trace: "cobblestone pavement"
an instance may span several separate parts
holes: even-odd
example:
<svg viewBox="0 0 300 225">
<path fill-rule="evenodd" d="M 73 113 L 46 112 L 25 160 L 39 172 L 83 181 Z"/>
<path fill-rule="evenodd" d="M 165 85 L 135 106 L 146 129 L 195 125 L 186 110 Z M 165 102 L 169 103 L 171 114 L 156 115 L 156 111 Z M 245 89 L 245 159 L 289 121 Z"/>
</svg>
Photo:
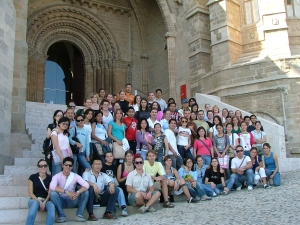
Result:
<svg viewBox="0 0 300 225">
<path fill-rule="evenodd" d="M 226 196 L 219 196 L 214 198 L 210 201 L 201 202 L 196 204 L 190 204 L 182 202 L 174 203 L 176 208 L 170 209 L 160 209 L 154 213 L 137 214 L 124 218 L 120 218 L 106 224 L 141 224 L 145 225 L 150 224 L 214 224 L 218 225 L 248 224 L 299 224 L 300 200 L 299 202 L 300 190 L 300 171 L 281 174 L 283 184 L 279 187 L 273 187 L 269 189 L 265 189 L 260 186 L 249 192 L 247 188 L 240 191 L 234 191 Z M 102 225 L 102 220 L 100 220 Z"/>
</svg>

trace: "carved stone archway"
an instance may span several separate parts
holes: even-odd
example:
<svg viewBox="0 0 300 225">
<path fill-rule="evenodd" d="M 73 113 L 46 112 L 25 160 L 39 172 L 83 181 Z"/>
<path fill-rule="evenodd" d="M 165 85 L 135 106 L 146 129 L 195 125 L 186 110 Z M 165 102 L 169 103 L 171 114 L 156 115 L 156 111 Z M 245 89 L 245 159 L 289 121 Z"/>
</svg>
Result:
<svg viewBox="0 0 300 225">
<path fill-rule="evenodd" d="M 44 89 L 44 69 L 47 58 L 47 52 L 50 46 L 55 43 L 61 41 L 65 41 L 69 42 L 78 48 L 81 52 L 84 58 L 85 64 L 85 95 L 88 96 L 91 92 L 95 92 L 100 87 L 104 87 L 107 91 L 111 93 L 122 88 L 126 82 L 128 62 L 119 61 L 119 56 L 117 44 L 108 28 L 93 14 L 82 8 L 67 4 L 61 4 L 54 6 L 40 9 L 33 13 L 28 20 L 27 35 L 27 41 L 29 49 L 27 88 L 27 101 L 43 102 Z"/>
</svg>

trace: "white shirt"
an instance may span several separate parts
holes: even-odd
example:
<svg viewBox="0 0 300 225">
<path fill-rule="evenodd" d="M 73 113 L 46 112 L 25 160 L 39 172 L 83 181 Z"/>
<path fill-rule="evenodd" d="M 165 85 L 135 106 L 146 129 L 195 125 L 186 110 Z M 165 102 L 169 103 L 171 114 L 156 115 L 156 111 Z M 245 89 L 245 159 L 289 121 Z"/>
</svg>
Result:
<svg viewBox="0 0 300 225">
<path fill-rule="evenodd" d="M 251 132 L 253 135 L 255 140 L 259 140 L 263 139 L 266 135 L 264 131 L 256 132 L 258 131 L 254 130 Z M 256 144 L 256 146 L 262 146 L 262 144 L 258 144 L 260 143 Z"/>
<path fill-rule="evenodd" d="M 236 139 L 240 138 L 239 137 L 236 133 L 232 133 L 231 135 L 227 135 L 229 138 L 229 144 L 232 145 L 236 145 Z M 233 135 L 233 139 L 232 141 L 232 137 Z"/>
<path fill-rule="evenodd" d="M 179 155 L 177 147 L 177 141 L 175 135 L 173 131 L 169 129 L 168 129 L 164 131 L 164 133 L 166 136 L 168 141 L 174 150 L 177 154 L 178 155 Z M 169 155 L 173 155 L 173 153 L 170 149 L 168 153 Z"/>
<path fill-rule="evenodd" d="M 103 118 L 102 122 L 106 129 L 108 129 L 108 123 L 113 120 L 113 117 L 111 113 L 109 112 L 108 111 L 108 116 L 106 117 L 103 113 Z"/>
<path fill-rule="evenodd" d="M 158 102 L 161 108 L 161 111 L 164 111 L 164 109 L 167 109 L 167 105 L 164 99 L 160 98 L 162 99 L 159 100 L 155 98 L 154 101 Z"/>
<path fill-rule="evenodd" d="M 126 185 L 128 185 L 132 187 L 134 189 L 138 191 L 141 191 L 146 192 L 149 187 L 153 186 L 153 183 L 150 175 L 144 171 L 143 170 L 143 174 L 141 175 L 135 170 L 129 173 L 126 179 Z M 129 193 L 129 197 L 131 194 L 132 193 Z"/>
<path fill-rule="evenodd" d="M 160 122 L 156 120 L 153 122 L 152 121 L 149 117 L 147 120 L 150 128 L 154 128 L 154 126 L 156 123 L 160 123 Z"/>
<path fill-rule="evenodd" d="M 249 161 L 251 161 L 250 157 L 249 156 L 243 156 L 243 158 L 239 159 L 238 157 L 233 158 L 231 164 L 231 168 L 234 169 L 238 169 L 240 167 L 245 167 Z M 244 157 L 245 157 L 244 162 L 243 159 Z M 243 163 L 242 162 L 243 160 Z"/>
<path fill-rule="evenodd" d="M 91 123 L 87 124 L 84 124 L 84 128 L 88 133 L 89 142 L 91 142 L 91 136 L 92 130 Z"/>
<path fill-rule="evenodd" d="M 191 134 L 191 130 L 188 128 L 184 128 L 180 126 L 178 130 L 178 134 L 177 138 L 178 136 L 177 144 L 180 145 L 184 146 L 188 145 L 189 137 Z"/>
<path fill-rule="evenodd" d="M 209 129 L 209 132 L 213 134 L 213 136 L 211 137 L 213 137 L 218 134 L 218 132 L 216 128 L 216 125 L 215 125 Z"/>
<path fill-rule="evenodd" d="M 99 172 L 99 173 L 96 179 L 96 177 L 94 173 L 93 173 L 91 169 L 89 172 L 84 172 L 82 176 L 82 178 L 86 181 L 94 183 L 96 183 L 101 192 L 102 191 L 103 191 L 105 186 L 109 184 L 111 182 L 113 182 L 112 178 L 110 177 L 105 173 Z"/>
</svg>

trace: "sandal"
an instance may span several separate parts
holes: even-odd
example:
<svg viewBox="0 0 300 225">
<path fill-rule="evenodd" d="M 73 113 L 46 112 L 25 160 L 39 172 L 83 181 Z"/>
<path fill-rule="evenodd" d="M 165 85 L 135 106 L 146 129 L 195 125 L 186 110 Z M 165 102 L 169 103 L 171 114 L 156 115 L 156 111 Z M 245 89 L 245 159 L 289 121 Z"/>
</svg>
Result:
<svg viewBox="0 0 300 225">
<path fill-rule="evenodd" d="M 169 202 L 170 201 L 165 201 L 163 205 L 164 208 L 174 208 L 174 205 Z"/>
</svg>

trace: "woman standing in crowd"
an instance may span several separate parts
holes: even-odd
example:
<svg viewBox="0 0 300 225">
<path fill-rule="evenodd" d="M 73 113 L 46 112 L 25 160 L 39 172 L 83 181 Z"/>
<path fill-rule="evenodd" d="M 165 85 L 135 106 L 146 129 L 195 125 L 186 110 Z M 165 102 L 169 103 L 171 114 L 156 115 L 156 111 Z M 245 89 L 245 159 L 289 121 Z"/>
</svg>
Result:
<svg viewBox="0 0 300 225">
<path fill-rule="evenodd" d="M 273 185 L 276 186 L 280 186 L 281 182 L 281 178 L 279 170 L 279 165 L 277 155 L 272 152 L 271 151 L 271 147 L 269 143 L 264 143 L 263 146 L 264 154 L 263 159 L 264 161 L 266 174 L 268 179 L 273 179 Z"/>
<path fill-rule="evenodd" d="M 46 221 L 46 225 L 53 225 L 55 218 L 55 208 L 54 204 L 50 200 L 49 187 L 51 180 L 51 176 L 47 174 L 47 170 L 48 166 L 46 161 L 44 159 L 40 159 L 37 164 L 38 169 L 38 173 L 33 174 L 29 177 L 28 182 L 28 191 L 30 199 L 28 203 L 29 210 L 26 222 L 26 225 L 33 225 L 38 211 L 42 211 L 46 210 L 47 212 Z"/>
<path fill-rule="evenodd" d="M 114 106 L 113 110 L 114 110 L 112 114 L 114 114 L 114 113 L 117 109 L 121 109 L 121 103 L 118 101 L 117 100 L 114 104 Z M 122 112 L 123 112 L 123 111 L 122 110 Z"/>
<path fill-rule="evenodd" d="M 161 109 L 160 104 L 157 102 L 155 101 L 152 103 L 151 110 L 153 109 L 157 109 L 157 114 L 156 119 L 157 121 L 161 121 L 163 117 L 163 113 Z"/>
<path fill-rule="evenodd" d="M 182 117 L 181 120 L 181 127 L 180 125 L 178 129 L 177 146 L 178 152 L 179 152 L 182 158 L 182 159 L 189 158 L 194 159 L 190 151 L 191 143 L 191 134 L 192 134 L 190 129 L 187 125 L 188 121 L 187 117 Z"/>
<path fill-rule="evenodd" d="M 105 163 L 104 154 L 109 151 L 111 150 L 109 146 L 111 140 L 108 138 L 107 131 L 103 124 L 103 114 L 101 111 L 97 111 L 95 115 L 95 121 L 92 125 L 92 133 L 91 135 L 94 142 L 92 145 L 94 147 L 90 149 L 92 153 L 91 155 L 96 155 L 97 157 L 95 158 L 100 158 L 103 163 Z M 102 151 L 101 153 L 101 149 L 99 153 L 97 146 L 97 141 L 101 146 Z"/>
<path fill-rule="evenodd" d="M 157 123 L 154 126 L 154 132 L 153 139 L 154 143 L 153 150 L 156 151 L 157 155 L 156 161 L 157 159 L 157 161 L 162 163 L 163 161 L 163 157 L 168 154 L 169 149 L 168 142 L 167 138 L 166 137 L 162 132 L 161 128 L 161 124 Z"/>
<path fill-rule="evenodd" d="M 112 114 L 113 110 L 113 103 L 114 99 L 112 94 L 107 94 L 106 100 L 107 99 L 109 103 L 108 109 Z M 99 103 L 102 103 L 103 99 L 102 101 Z"/>
<path fill-rule="evenodd" d="M 195 98 L 190 98 L 188 102 L 190 104 L 188 104 L 192 112 L 192 107 L 194 104 L 198 104 L 197 103 Z"/>
<path fill-rule="evenodd" d="M 196 103 L 192 105 L 191 108 L 191 112 L 194 112 L 197 116 L 198 110 L 199 112 L 199 107 L 197 103 Z"/>
<path fill-rule="evenodd" d="M 267 142 L 267 138 L 265 132 L 263 131 L 261 131 L 261 123 L 260 121 L 256 121 L 255 123 L 255 127 L 256 129 L 251 132 L 254 137 L 255 141 L 255 147 L 256 147 L 258 151 L 258 155 L 260 156 L 264 154 L 262 147 L 263 143 Z"/>
<path fill-rule="evenodd" d="M 247 132 L 247 126 L 246 122 L 242 122 L 241 125 L 241 133 L 238 134 L 240 138 L 240 145 L 243 146 L 244 150 L 244 155 L 250 156 L 250 150 L 252 146 L 255 146 L 255 142 L 254 137 L 252 134 L 252 133 Z"/>
<path fill-rule="evenodd" d="M 171 118 L 171 111 L 168 109 L 166 109 L 164 113 L 164 117 L 160 122 L 162 130 L 162 132 L 167 129 L 169 129 L 169 121 Z"/>
<path fill-rule="evenodd" d="M 211 164 L 209 168 L 209 169 L 206 170 L 205 175 L 205 184 L 209 184 L 212 186 L 211 187 L 217 195 L 224 194 L 222 195 L 227 195 L 230 191 L 234 183 L 234 178 L 230 177 L 229 179 L 225 181 L 224 176 L 224 172 L 220 167 L 219 162 L 217 158 L 212 158 Z"/>
<path fill-rule="evenodd" d="M 238 117 L 234 116 L 233 118 L 232 116 L 232 122 L 233 126 L 232 129 L 232 133 L 236 133 L 237 134 L 241 133 L 240 123 L 240 119 L 239 121 Z"/>
<path fill-rule="evenodd" d="M 113 121 L 110 121 L 108 127 L 108 135 L 111 140 L 112 138 L 112 141 L 117 142 L 117 144 L 121 146 L 123 145 L 122 141 L 125 136 L 125 132 L 126 126 L 122 121 L 123 117 L 123 113 L 121 109 L 117 109 L 114 113 Z"/>
<path fill-rule="evenodd" d="M 142 119 L 148 119 L 150 117 L 150 113 L 148 105 L 148 103 L 147 99 L 143 98 L 142 97 L 140 106 L 139 111 L 136 112 L 134 117 L 139 121 Z"/>
<path fill-rule="evenodd" d="M 265 168 L 264 168 L 262 160 L 260 156 L 258 156 L 258 151 L 256 147 L 252 147 L 250 151 L 250 156 L 252 163 L 252 168 L 255 175 L 254 176 L 254 185 L 257 185 L 261 179 L 263 181 L 264 187 L 265 188 L 267 189 L 271 187 L 267 184 Z"/>
<path fill-rule="evenodd" d="M 96 111 L 100 109 L 99 105 L 100 101 L 99 103 L 99 98 L 98 94 L 94 93 L 93 92 L 90 96 L 90 98 L 92 102 L 91 109 L 95 110 Z"/>
<path fill-rule="evenodd" d="M 83 117 L 84 116 L 78 115 L 76 117 L 77 126 L 76 126 L 70 130 L 70 132 L 69 141 L 71 145 L 76 145 L 79 149 L 79 153 L 73 153 L 74 162 L 72 171 L 77 174 L 77 161 L 78 163 L 78 175 L 82 176 L 83 172 L 87 169 L 91 169 L 91 167 L 89 163 L 90 159 L 90 144 L 88 131 L 84 128 L 84 123 L 85 121 Z M 78 138 L 79 142 L 74 141 L 72 138 L 76 136 Z"/>
<path fill-rule="evenodd" d="M 240 123 L 243 122 L 243 118 L 242 114 L 240 110 L 236 110 L 235 112 L 235 116 L 238 118 Z"/>
<path fill-rule="evenodd" d="M 119 102 L 124 115 L 127 113 L 127 109 L 129 106 L 130 105 L 128 101 L 126 100 L 125 99 L 125 95 L 126 97 L 125 90 L 124 92 L 123 90 L 119 92 L 119 99 L 120 97 Z"/>
<path fill-rule="evenodd" d="M 197 130 L 197 135 L 198 139 L 195 140 L 194 145 L 194 157 L 197 158 L 197 156 L 201 155 L 204 160 L 204 164 L 206 165 L 210 165 L 211 159 L 211 155 L 213 155 L 213 149 L 212 142 L 210 138 L 206 137 L 206 132 L 204 127 L 199 127 Z"/>
<path fill-rule="evenodd" d="M 146 155 L 148 151 L 152 149 L 152 145 L 154 145 L 153 137 L 149 131 L 149 125 L 147 120 L 143 118 L 143 119 L 140 120 L 137 127 L 136 137 L 136 141 L 137 145 L 136 148 L 136 153 L 141 155 L 141 156 L 145 161 L 146 159 Z"/>
<path fill-rule="evenodd" d="M 212 198 L 207 196 L 205 191 L 197 181 L 197 173 L 194 169 L 193 159 L 189 158 L 186 158 L 184 162 L 184 167 L 180 168 L 178 171 L 179 177 L 184 179 L 187 186 L 192 197 L 197 201 L 202 200 L 200 201 L 211 200 L 211 199 Z"/>
<path fill-rule="evenodd" d="M 223 108 L 225 109 L 222 109 L 222 121 L 224 126 L 225 126 L 227 115 L 228 117 L 229 112 L 227 108 Z"/>
<path fill-rule="evenodd" d="M 136 95 L 134 98 L 133 107 L 135 111 L 135 112 L 139 111 L 141 100 L 141 96 L 140 95 Z"/>
<path fill-rule="evenodd" d="M 227 123 L 226 125 L 226 129 L 227 133 L 226 133 L 229 139 L 229 145 L 228 154 L 230 158 L 229 165 L 229 170 L 231 170 L 231 162 L 232 160 L 235 156 L 235 149 L 236 147 L 239 143 L 239 136 L 235 133 L 232 132 L 233 126 L 231 123 Z"/>
<path fill-rule="evenodd" d="M 168 196 L 170 196 L 172 192 L 173 191 L 181 193 L 183 192 L 186 195 L 188 204 L 189 203 L 194 203 L 199 202 L 192 197 L 185 183 L 185 180 L 179 177 L 178 172 L 176 169 L 171 166 L 172 164 L 172 159 L 170 156 L 166 156 L 164 159 L 164 169 L 166 174 L 168 191 Z M 182 189 L 180 192 L 180 188 Z"/>
<path fill-rule="evenodd" d="M 128 197 L 128 194 L 125 183 L 126 183 L 126 179 L 129 173 L 133 171 L 135 168 L 133 162 L 133 160 L 134 156 L 133 151 L 129 150 L 125 152 L 125 155 L 124 162 L 119 165 L 117 169 L 117 180 L 119 184 L 119 187 L 123 190 L 126 201 L 127 201 Z"/>
<path fill-rule="evenodd" d="M 72 108 L 68 108 L 65 113 L 65 116 L 69 119 L 70 127 L 69 125 L 70 129 L 75 126 L 76 126 L 76 122 L 74 118 L 75 116 L 74 110 Z"/>
<path fill-rule="evenodd" d="M 99 92 L 98 97 L 99 95 L 99 99 L 100 103 L 104 98 L 105 100 L 105 95 L 106 93 L 104 89 L 102 88 L 100 88 L 98 92 Z"/>
<path fill-rule="evenodd" d="M 209 136 L 213 141 L 214 136 L 218 134 L 218 132 L 216 127 L 219 123 L 220 124 L 222 125 L 222 121 L 220 117 L 221 116 L 216 115 L 213 117 L 213 121 L 214 125 L 213 127 L 210 127 L 209 132 Z"/>
<path fill-rule="evenodd" d="M 80 109 L 76 111 L 76 115 L 83 115 L 84 113 L 87 109 L 91 109 L 92 104 L 92 100 L 90 98 L 86 98 L 84 102 L 84 108 L 82 109 Z"/>
<path fill-rule="evenodd" d="M 52 171 L 51 175 L 53 176 L 58 173 L 62 170 L 62 164 L 64 157 L 62 153 L 62 150 L 66 150 L 67 148 L 71 153 L 71 149 L 69 143 L 68 135 L 69 123 L 69 119 L 66 117 L 61 117 L 58 122 L 58 124 L 57 129 L 54 129 L 51 134 L 51 140 L 53 144 L 53 147 L 55 151 L 59 157 L 60 158 L 60 162 L 55 163 L 53 159 L 52 162 Z"/>
<path fill-rule="evenodd" d="M 218 158 L 222 158 L 226 155 L 229 148 L 230 142 L 228 137 L 223 131 L 223 126 L 220 124 L 219 123 L 216 127 L 218 132 L 218 134 L 214 136 L 213 143 L 215 154 Z"/>
<path fill-rule="evenodd" d="M 101 107 L 103 115 L 103 117 L 102 122 L 106 129 L 108 129 L 108 126 L 109 122 L 113 120 L 113 116 L 111 112 L 109 110 L 109 106 L 110 104 L 108 100 L 105 99 L 101 101 Z"/>
</svg>

